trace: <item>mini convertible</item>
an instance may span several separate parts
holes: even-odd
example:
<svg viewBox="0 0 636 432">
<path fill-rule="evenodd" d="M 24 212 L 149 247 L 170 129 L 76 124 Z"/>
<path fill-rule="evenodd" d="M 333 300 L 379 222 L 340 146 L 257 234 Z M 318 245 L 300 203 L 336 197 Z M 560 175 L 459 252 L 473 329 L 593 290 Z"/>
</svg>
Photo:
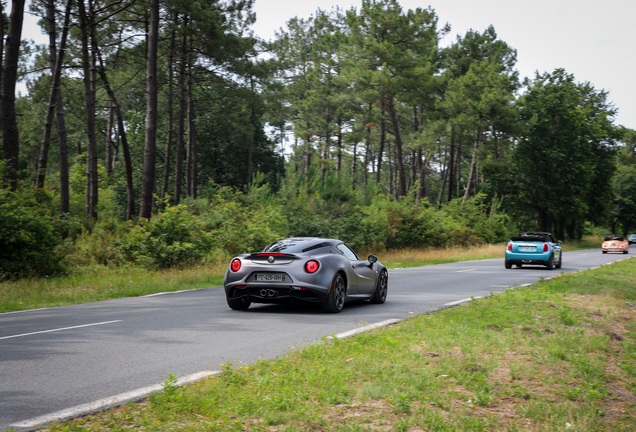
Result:
<svg viewBox="0 0 636 432">
<path fill-rule="evenodd" d="M 372 303 L 381 304 L 386 301 L 388 290 L 388 273 L 386 267 L 380 263 L 375 255 L 371 255 L 365 260 L 360 259 L 354 251 L 343 242 L 335 239 L 313 238 L 302 237 L 279 240 L 270 244 L 260 252 L 240 255 L 232 259 L 225 274 L 224 285 L 227 302 L 230 308 L 236 310 L 245 310 L 253 303 L 319 303 L 325 312 L 338 313 L 348 301 L 369 299 Z"/>
<path fill-rule="evenodd" d="M 555 241 L 551 233 L 545 232 L 522 232 L 516 237 L 512 237 L 506 246 L 505 255 L 505 268 L 510 269 L 514 264 L 520 269 L 524 264 L 537 265 L 543 265 L 549 270 L 555 268 L 559 269 L 562 265 L 562 256 L 561 241 Z"/>
</svg>

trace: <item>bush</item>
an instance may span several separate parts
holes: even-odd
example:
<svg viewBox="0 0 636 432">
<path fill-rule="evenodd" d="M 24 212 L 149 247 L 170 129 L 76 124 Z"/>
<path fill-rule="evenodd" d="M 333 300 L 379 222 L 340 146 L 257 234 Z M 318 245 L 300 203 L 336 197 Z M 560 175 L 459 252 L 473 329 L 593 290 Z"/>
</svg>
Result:
<svg viewBox="0 0 636 432">
<path fill-rule="evenodd" d="M 49 275 L 65 271 L 64 256 L 59 249 L 62 239 L 62 231 L 68 228 L 70 221 L 60 219 L 57 207 L 48 192 L 42 189 L 29 189 L 13 192 L 5 188 L 0 188 L 0 279 L 14 278 Z"/>
<path fill-rule="evenodd" d="M 209 229 L 213 230 L 219 246 L 232 255 L 249 252 L 257 252 L 273 241 L 286 237 L 288 233 L 288 222 L 283 213 L 283 209 L 269 192 L 267 187 L 255 188 L 247 195 L 223 186 L 210 196 L 207 211 L 202 214 Z"/>
<path fill-rule="evenodd" d="M 164 212 L 160 212 L 149 220 L 144 220 L 138 225 L 133 226 L 123 239 L 113 243 L 119 251 L 124 262 L 138 264 L 151 269 L 159 269 L 198 263 L 210 252 L 214 245 L 213 237 L 211 233 L 205 231 L 203 222 L 198 218 L 190 213 L 186 205 L 181 204 L 176 206 L 167 206 Z"/>
</svg>

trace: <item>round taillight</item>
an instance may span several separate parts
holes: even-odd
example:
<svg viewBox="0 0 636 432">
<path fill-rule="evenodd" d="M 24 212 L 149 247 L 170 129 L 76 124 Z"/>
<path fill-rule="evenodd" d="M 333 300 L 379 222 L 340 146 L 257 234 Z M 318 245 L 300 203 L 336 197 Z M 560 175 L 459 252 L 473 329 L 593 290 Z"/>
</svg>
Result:
<svg viewBox="0 0 636 432">
<path fill-rule="evenodd" d="M 232 260 L 230 267 L 232 271 L 236 272 L 240 270 L 241 266 L 241 262 L 238 258 L 234 258 L 236 259 Z"/>
<path fill-rule="evenodd" d="M 311 260 L 305 264 L 305 268 L 308 273 L 315 273 L 319 268 L 319 264 L 317 261 Z"/>
<path fill-rule="evenodd" d="M 513 245 L 512 247 L 512 243 L 509 243 L 507 247 L 507 249 L 508 251 L 512 251 Z"/>
</svg>

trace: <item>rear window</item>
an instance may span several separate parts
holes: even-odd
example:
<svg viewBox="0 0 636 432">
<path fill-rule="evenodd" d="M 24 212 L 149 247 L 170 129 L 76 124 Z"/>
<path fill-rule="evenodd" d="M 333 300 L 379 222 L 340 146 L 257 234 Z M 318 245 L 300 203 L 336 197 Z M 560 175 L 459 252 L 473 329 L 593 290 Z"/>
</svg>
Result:
<svg viewBox="0 0 636 432">
<path fill-rule="evenodd" d="M 274 242 L 264 248 L 262 252 L 273 253 L 302 253 L 319 248 L 323 246 L 320 242 L 314 240 L 296 239 L 286 239 L 288 240 Z"/>
</svg>

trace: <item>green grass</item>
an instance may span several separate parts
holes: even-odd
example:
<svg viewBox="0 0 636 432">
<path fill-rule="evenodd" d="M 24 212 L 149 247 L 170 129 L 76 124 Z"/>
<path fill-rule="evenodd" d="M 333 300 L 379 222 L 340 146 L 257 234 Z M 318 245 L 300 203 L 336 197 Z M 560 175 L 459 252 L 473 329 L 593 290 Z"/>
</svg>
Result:
<svg viewBox="0 0 636 432">
<path fill-rule="evenodd" d="M 164 271 L 150 271 L 139 268 L 112 268 L 100 267 L 79 269 L 69 275 L 46 278 L 28 279 L 0 283 L 0 312 L 7 312 L 90 302 L 126 297 L 140 296 L 155 293 L 218 286 L 223 285 L 223 271 L 216 266 L 202 266 Z"/>
<path fill-rule="evenodd" d="M 626 304 L 636 299 L 636 261 L 631 259 L 592 270 L 558 276 L 529 287 L 516 287 L 506 292 L 438 312 L 411 318 L 388 328 L 372 330 L 344 340 L 327 341 L 292 350 L 283 357 L 241 366 L 225 364 L 221 374 L 179 389 L 168 376 L 163 391 L 144 400 L 47 428 L 51 431 L 374 431 L 636 431 L 636 309 Z"/>
</svg>

